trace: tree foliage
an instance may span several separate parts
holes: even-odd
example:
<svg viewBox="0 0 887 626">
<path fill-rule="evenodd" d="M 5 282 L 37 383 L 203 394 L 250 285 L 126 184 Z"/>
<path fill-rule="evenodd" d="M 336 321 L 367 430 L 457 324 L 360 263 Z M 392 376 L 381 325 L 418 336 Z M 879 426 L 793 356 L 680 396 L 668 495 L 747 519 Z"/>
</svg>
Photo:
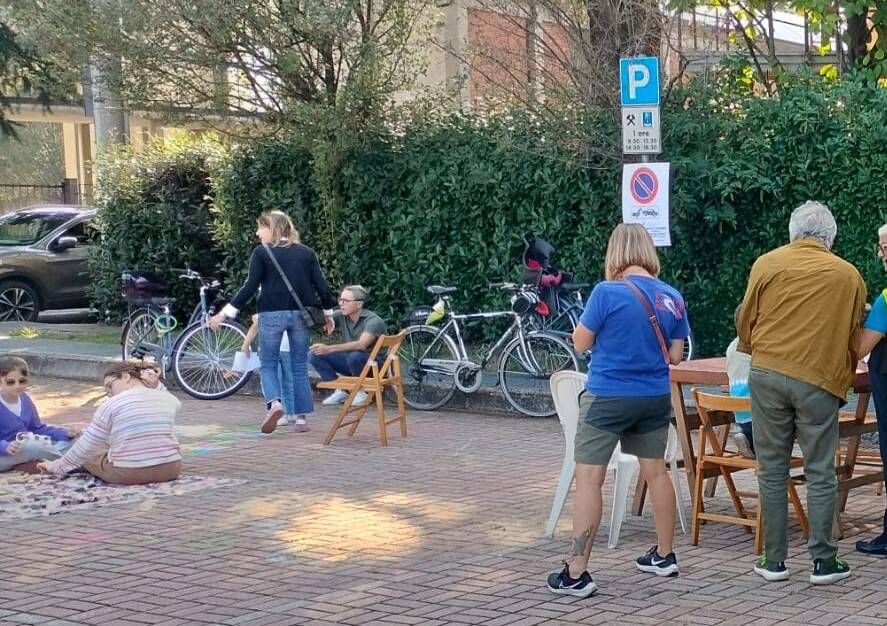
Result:
<svg viewBox="0 0 887 626">
<path fill-rule="evenodd" d="M 73 85 L 66 81 L 63 66 L 52 55 L 41 56 L 35 47 L 21 36 L 4 16 L 0 4 L 0 135 L 17 137 L 15 126 L 4 113 L 10 106 L 12 97 L 23 95 L 31 97 L 46 107 L 54 97 L 62 97 L 71 95 Z"/>
<path fill-rule="evenodd" d="M 812 35 L 822 43 L 811 48 L 814 55 L 834 52 L 837 58 L 837 65 L 826 65 L 822 70 L 823 74 L 831 77 L 852 70 L 858 70 L 875 82 L 887 77 L 887 1 L 881 0 L 669 0 L 668 7 L 674 10 L 688 11 L 701 7 L 714 7 L 724 12 L 729 24 L 731 40 L 745 51 L 756 73 L 758 82 L 771 90 L 778 89 L 779 83 L 770 80 L 770 74 L 780 75 L 786 71 L 777 52 L 777 40 L 776 11 L 783 11 L 804 16 L 804 22 Z"/>
<path fill-rule="evenodd" d="M 296 104 L 346 106 L 364 116 L 416 76 L 421 58 L 418 47 L 422 31 L 430 26 L 429 0 L 276 0 L 269 2 L 240 0 L 7 0 L 19 20 L 41 35 L 44 48 L 63 53 L 83 66 L 98 56 L 123 60 L 118 73 L 108 77 L 131 106 L 173 114 L 194 116 L 221 123 L 230 115 L 262 119 L 266 130 L 282 122 Z"/>
</svg>

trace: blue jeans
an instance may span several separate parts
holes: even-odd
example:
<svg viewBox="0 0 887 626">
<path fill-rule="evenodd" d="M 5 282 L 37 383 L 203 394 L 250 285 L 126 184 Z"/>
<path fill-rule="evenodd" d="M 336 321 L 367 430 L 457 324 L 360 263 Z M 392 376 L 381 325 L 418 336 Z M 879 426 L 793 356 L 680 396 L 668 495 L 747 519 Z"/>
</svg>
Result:
<svg viewBox="0 0 887 626">
<path fill-rule="evenodd" d="M 282 352 L 281 351 L 277 371 L 280 392 L 282 397 L 281 401 L 284 406 L 286 415 L 295 415 L 294 387 L 290 354 L 287 350 L 287 352 Z M 263 396 L 267 395 L 265 390 L 266 382 L 264 377 L 261 377 Z"/>
<path fill-rule="evenodd" d="M 349 376 L 358 376 L 368 360 L 369 352 L 365 350 L 354 350 L 356 351 L 338 352 L 322 355 L 309 354 L 310 363 L 318 373 L 322 381 L 333 381 L 340 375 Z"/>
<path fill-rule="evenodd" d="M 267 405 L 274 401 L 285 399 L 278 374 L 280 363 L 280 345 L 282 336 L 286 333 L 289 341 L 292 382 L 289 386 L 293 391 L 292 415 L 306 415 L 313 412 L 313 401 L 307 373 L 307 359 L 310 334 L 298 311 L 272 311 L 259 313 L 259 332 L 260 358 L 263 395 Z"/>
<path fill-rule="evenodd" d="M 24 441 L 20 450 L 16 453 L 11 455 L 7 454 L 0 455 L 0 472 L 11 470 L 16 465 L 37 460 L 54 460 L 59 458 L 73 445 L 74 441 L 55 441 L 48 445 L 44 445 L 30 441 Z"/>
</svg>

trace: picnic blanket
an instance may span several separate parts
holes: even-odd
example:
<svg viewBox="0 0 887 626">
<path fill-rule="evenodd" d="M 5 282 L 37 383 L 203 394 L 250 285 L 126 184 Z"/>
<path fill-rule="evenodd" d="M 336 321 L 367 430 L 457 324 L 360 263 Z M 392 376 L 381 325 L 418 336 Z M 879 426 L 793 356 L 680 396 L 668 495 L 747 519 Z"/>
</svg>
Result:
<svg viewBox="0 0 887 626">
<path fill-rule="evenodd" d="M 186 494 L 200 490 L 238 485 L 247 481 L 241 480 L 187 475 L 170 482 L 130 486 L 110 485 L 99 479 L 87 474 L 74 474 L 62 479 L 45 476 L 20 474 L 16 472 L 0 473 L 0 520 L 30 518 L 112 504 L 137 502 L 166 496 Z"/>
</svg>

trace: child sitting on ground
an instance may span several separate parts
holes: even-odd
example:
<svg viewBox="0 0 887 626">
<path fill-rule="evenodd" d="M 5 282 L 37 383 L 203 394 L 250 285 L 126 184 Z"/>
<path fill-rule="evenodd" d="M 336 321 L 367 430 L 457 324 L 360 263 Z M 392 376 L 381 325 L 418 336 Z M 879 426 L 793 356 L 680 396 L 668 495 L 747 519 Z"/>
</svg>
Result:
<svg viewBox="0 0 887 626">
<path fill-rule="evenodd" d="M 726 363 L 729 385 L 730 396 L 749 397 L 750 393 L 748 382 L 751 360 L 751 355 L 737 351 L 739 339 L 737 336 L 728 346 L 726 352 Z M 735 412 L 735 423 L 732 429 L 733 439 L 739 453 L 745 458 L 755 458 L 751 412 Z M 734 323 L 737 328 L 742 306 L 741 302 L 737 307 L 734 314 Z"/>
<path fill-rule="evenodd" d="M 35 404 L 26 391 L 30 375 L 27 363 L 19 357 L 7 356 L 0 358 L 0 472 L 12 469 L 19 465 L 37 460 L 48 460 L 60 458 L 72 445 L 72 439 L 80 435 L 79 430 L 47 426 L 40 420 Z"/>
</svg>

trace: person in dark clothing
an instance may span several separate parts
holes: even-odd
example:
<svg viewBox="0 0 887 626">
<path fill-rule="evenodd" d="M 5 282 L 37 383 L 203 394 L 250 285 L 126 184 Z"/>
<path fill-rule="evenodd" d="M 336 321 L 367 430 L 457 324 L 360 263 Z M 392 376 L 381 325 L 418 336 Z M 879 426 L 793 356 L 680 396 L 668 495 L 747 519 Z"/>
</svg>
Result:
<svg viewBox="0 0 887 626">
<path fill-rule="evenodd" d="M 874 302 L 865 322 L 860 338 L 858 353 L 861 359 L 871 352 L 868 361 L 869 379 L 877 417 L 880 451 L 882 459 L 887 458 L 887 341 L 883 340 L 887 332 L 887 289 L 885 289 Z M 872 555 L 887 556 L 887 510 L 885 510 L 882 533 L 873 539 L 857 541 L 856 548 L 859 552 Z M 878 230 L 879 239 L 877 253 L 883 262 L 885 271 L 887 271 L 887 223 Z"/>
<path fill-rule="evenodd" d="M 277 374 L 281 340 L 285 333 L 288 337 L 293 378 L 297 430 L 304 429 L 307 415 L 313 411 L 313 401 L 307 373 L 307 363 L 310 332 L 300 314 L 298 305 L 269 255 L 273 254 L 303 306 L 323 307 L 326 333 L 331 333 L 334 327 L 333 314 L 334 298 L 314 250 L 299 242 L 299 235 L 288 216 L 279 210 L 260 214 L 257 223 L 256 236 L 262 241 L 251 254 L 248 278 L 243 286 L 222 311 L 211 318 L 209 324 L 211 328 L 217 329 L 225 318 L 233 318 L 261 286 L 258 304 L 261 372 L 267 413 L 261 429 L 266 434 L 273 432 L 284 413 Z"/>
</svg>

